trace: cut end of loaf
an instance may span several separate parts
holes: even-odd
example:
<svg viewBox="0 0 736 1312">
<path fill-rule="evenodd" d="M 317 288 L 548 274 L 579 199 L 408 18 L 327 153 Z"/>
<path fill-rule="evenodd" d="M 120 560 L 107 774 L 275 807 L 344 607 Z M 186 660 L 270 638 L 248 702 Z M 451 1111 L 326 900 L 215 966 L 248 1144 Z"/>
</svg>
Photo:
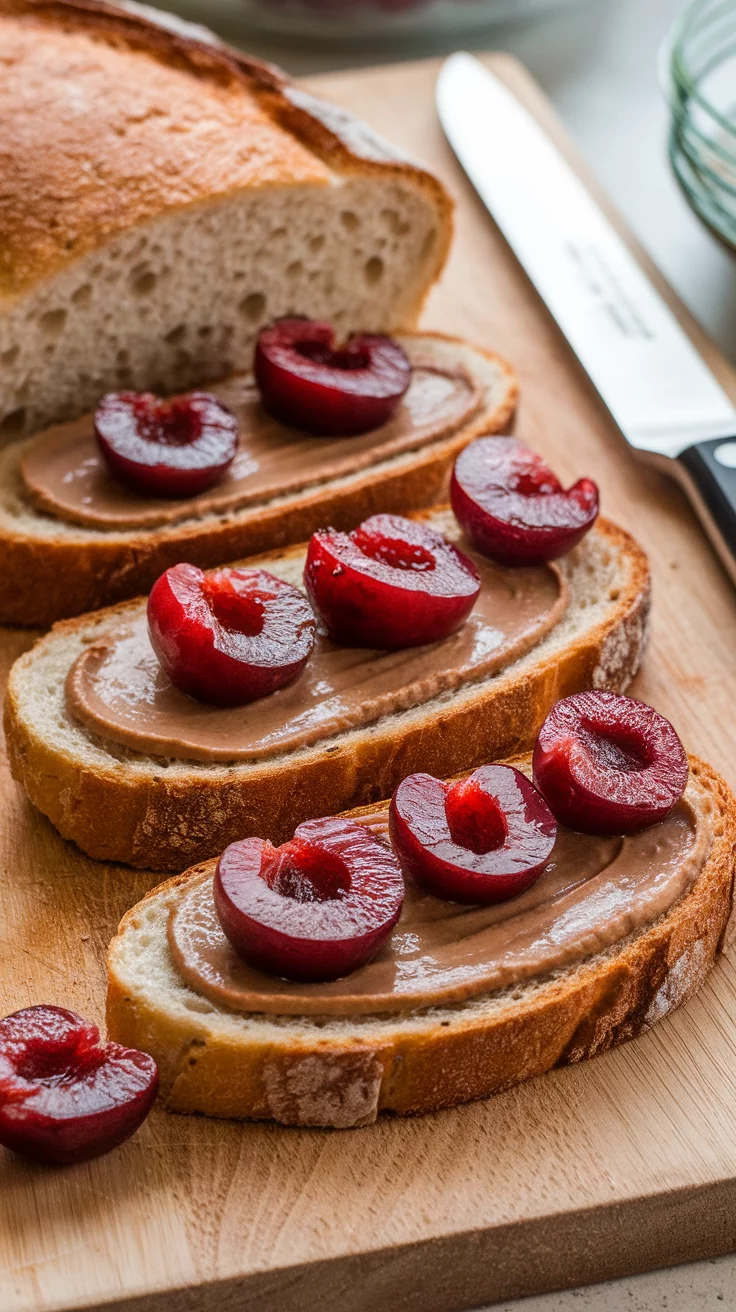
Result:
<svg viewBox="0 0 736 1312">
<path fill-rule="evenodd" d="M 201 30 L 135 4 L 126 11 L 100 0 L 55 0 L 54 5 L 15 0 L 0 13 L 0 44 L 6 57 L 0 87 L 0 137 L 9 144 L 0 161 L 0 439 L 88 411 L 107 389 L 129 387 L 175 392 L 247 367 L 257 328 L 278 315 L 302 313 L 332 319 L 341 331 L 413 328 L 422 300 L 445 262 L 452 233 L 452 201 L 436 177 L 402 157 L 344 110 L 324 104 L 291 85 L 286 75 L 223 44 Z"/>
<path fill-rule="evenodd" d="M 0 319 L 0 439 L 27 433 L 91 409 L 106 391 L 127 388 L 173 393 L 250 367 L 256 335 L 267 322 L 289 313 L 331 320 L 341 336 L 357 330 L 390 331 L 412 326 L 432 272 L 440 239 L 437 217 L 420 190 L 393 179 L 354 178 L 321 187 L 273 189 L 195 206 L 133 229 L 77 261 L 14 303 Z"/>
</svg>

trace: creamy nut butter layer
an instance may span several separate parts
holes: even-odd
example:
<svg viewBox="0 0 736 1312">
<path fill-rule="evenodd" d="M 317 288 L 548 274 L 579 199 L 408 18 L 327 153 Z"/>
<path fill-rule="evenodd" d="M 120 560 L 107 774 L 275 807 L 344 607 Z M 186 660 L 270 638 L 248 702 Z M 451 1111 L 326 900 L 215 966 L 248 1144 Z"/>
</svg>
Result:
<svg viewBox="0 0 736 1312">
<path fill-rule="evenodd" d="M 433 897 L 408 881 L 402 915 L 392 935 L 373 961 L 342 980 L 315 984 L 294 983 L 266 975 L 250 967 L 238 956 L 223 933 L 214 908 L 211 874 L 196 879 L 171 914 L 168 933 L 171 956 L 180 974 L 195 991 L 235 1011 L 291 1015 L 350 1015 L 411 1010 L 457 1002 L 548 974 L 608 949 L 664 914 L 689 889 L 706 863 L 712 840 L 711 804 L 692 779 L 683 799 L 665 821 L 630 837 L 597 837 L 561 828 L 547 868 L 531 888 L 511 901 L 489 906 L 465 906 Z M 387 813 L 385 808 L 360 820 L 387 839 Z"/>
<path fill-rule="evenodd" d="M 323 741 L 351 729 L 365 727 L 385 716 L 423 704 L 438 696 L 497 673 L 537 645 L 560 620 L 567 606 L 568 589 L 555 566 L 508 570 L 468 550 L 482 577 L 481 593 L 472 613 L 457 633 L 434 645 L 391 652 L 342 647 L 319 635 L 314 650 L 301 675 L 293 683 L 258 701 L 226 709 L 198 702 L 177 690 L 162 670 L 150 644 L 145 614 L 91 645 L 75 661 L 66 680 L 67 705 L 72 715 L 101 738 L 149 755 L 208 762 L 265 759 Z"/>
</svg>

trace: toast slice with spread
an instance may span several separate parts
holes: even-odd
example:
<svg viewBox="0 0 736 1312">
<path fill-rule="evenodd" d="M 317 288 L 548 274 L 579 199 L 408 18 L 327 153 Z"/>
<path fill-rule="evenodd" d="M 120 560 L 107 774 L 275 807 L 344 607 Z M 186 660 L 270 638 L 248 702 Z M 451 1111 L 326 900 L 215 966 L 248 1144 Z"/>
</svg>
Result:
<svg viewBox="0 0 736 1312">
<path fill-rule="evenodd" d="M 218 1004 L 185 981 L 170 952 L 169 924 L 190 888 L 212 877 L 214 862 L 197 867 L 156 888 L 125 916 L 109 950 L 108 1027 L 111 1038 L 153 1054 L 159 1065 L 164 1106 L 176 1111 L 272 1120 L 288 1125 L 346 1127 L 370 1124 L 379 1113 L 418 1114 L 490 1095 L 556 1067 L 593 1057 L 648 1030 L 697 991 L 719 955 L 731 912 L 736 836 L 736 801 L 724 781 L 707 765 L 692 756 L 685 800 L 697 807 L 709 831 L 696 877 L 669 909 L 604 948 L 539 977 L 529 977 L 463 1000 L 399 1011 L 350 1015 L 296 1015 L 243 1013 Z M 379 832 L 385 832 L 388 802 L 350 814 Z M 529 771 L 529 761 L 513 763 Z"/>
<path fill-rule="evenodd" d="M 427 333 L 399 337 L 420 376 L 459 380 L 467 397 L 458 411 L 460 420 L 432 423 L 430 403 L 428 422 L 412 431 L 410 403 L 402 407 L 408 429 L 402 434 L 394 423 L 355 439 L 315 439 L 285 428 L 268 435 L 265 454 L 274 449 L 272 484 L 263 479 L 263 469 L 253 472 L 264 484 L 260 492 L 252 490 L 253 476 L 228 484 L 184 501 L 162 503 L 131 495 L 118 494 L 135 522 L 95 523 L 80 494 L 71 512 L 51 508 L 43 488 L 52 464 L 50 448 L 81 428 L 95 460 L 92 417 L 7 446 L 0 454 L 0 552 L 5 566 L 0 576 L 0 623 L 45 627 L 58 620 L 135 596 L 151 587 L 161 571 L 182 560 L 207 568 L 243 556 L 302 541 L 325 523 L 346 529 L 376 511 L 414 510 L 431 504 L 441 495 L 454 458 L 474 436 L 506 431 L 515 410 L 518 392 L 515 371 L 499 356 L 455 339 Z M 252 379 L 245 375 L 213 389 L 236 414 L 251 410 Z M 289 480 L 283 466 L 291 450 L 303 465 L 301 476 Z M 248 433 L 242 431 L 241 452 L 248 456 Z"/>
<path fill-rule="evenodd" d="M 61 832 L 93 857 L 156 870 L 181 870 L 222 850 L 233 840 L 253 833 L 280 843 L 299 822 L 386 797 L 406 774 L 419 769 L 445 776 L 530 747 L 545 716 L 558 698 L 586 688 L 625 689 L 639 666 L 646 639 L 650 597 L 649 571 L 645 554 L 625 531 L 602 519 L 584 540 L 548 571 L 561 600 L 555 622 L 531 646 L 488 675 L 454 687 L 446 685 L 421 700 L 304 745 L 258 752 L 258 759 L 185 759 L 142 752 L 93 730 L 70 712 L 65 686 L 73 665 L 133 625 L 145 630 L 145 600 L 136 600 L 58 624 L 13 665 L 5 705 L 7 745 L 12 772 L 31 800 Z M 250 561 L 300 586 L 306 547 L 298 546 Z M 449 509 L 421 513 L 420 519 L 458 543 L 462 533 Z M 501 573 L 513 595 L 517 580 L 512 570 Z"/>
</svg>

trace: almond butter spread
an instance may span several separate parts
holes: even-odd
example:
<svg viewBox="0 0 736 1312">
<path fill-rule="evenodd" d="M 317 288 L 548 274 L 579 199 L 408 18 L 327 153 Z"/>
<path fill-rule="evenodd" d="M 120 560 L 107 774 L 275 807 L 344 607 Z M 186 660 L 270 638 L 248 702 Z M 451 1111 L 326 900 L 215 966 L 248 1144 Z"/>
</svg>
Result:
<svg viewBox="0 0 736 1312">
<path fill-rule="evenodd" d="M 21 463 L 21 474 L 27 495 L 37 506 L 63 521 L 111 530 L 159 528 L 194 517 L 225 514 L 368 469 L 376 463 L 408 453 L 459 430 L 480 407 L 483 392 L 461 368 L 444 369 L 416 361 L 409 389 L 390 421 L 367 434 L 343 438 L 310 436 L 282 425 L 265 413 L 250 375 L 233 378 L 211 390 L 235 414 L 239 425 L 239 449 L 223 481 L 194 497 L 175 501 L 140 496 L 117 483 L 108 473 L 94 435 L 93 415 L 48 430 L 35 440 Z"/>
<path fill-rule="evenodd" d="M 472 613 L 457 633 L 431 646 L 388 652 L 342 647 L 318 634 L 313 652 L 300 676 L 291 684 L 259 700 L 240 707 L 224 709 L 193 700 L 175 688 L 161 668 L 149 642 L 145 613 L 89 646 L 75 661 L 67 677 L 66 694 L 69 712 L 102 738 L 145 754 L 208 762 L 264 759 L 302 748 L 427 702 L 437 696 L 496 673 L 533 648 L 560 620 L 567 606 L 567 588 L 555 566 L 503 569 L 468 549 L 481 575 L 481 592 Z"/>
<path fill-rule="evenodd" d="M 392 935 L 372 962 L 343 979 L 319 984 L 294 983 L 256 971 L 237 955 L 222 931 L 214 908 L 211 873 L 195 879 L 171 914 L 168 931 L 172 960 L 185 981 L 199 994 L 236 1011 L 307 1015 L 349 1015 L 408 1010 L 457 1002 L 550 974 L 613 946 L 663 915 L 691 886 L 706 862 L 713 835 L 708 799 L 691 778 L 685 797 L 666 820 L 636 835 L 623 838 L 584 835 L 561 827 L 547 868 L 534 886 L 515 899 L 493 906 L 466 906 L 435 898 L 408 881 L 401 917 Z M 360 818 L 387 842 L 386 808 Z"/>
</svg>

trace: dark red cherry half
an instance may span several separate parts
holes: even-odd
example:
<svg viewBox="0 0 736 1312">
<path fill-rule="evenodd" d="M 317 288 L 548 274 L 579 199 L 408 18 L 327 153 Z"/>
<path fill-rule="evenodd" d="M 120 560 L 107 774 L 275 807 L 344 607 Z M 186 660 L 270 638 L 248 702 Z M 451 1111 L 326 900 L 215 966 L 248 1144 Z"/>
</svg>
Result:
<svg viewBox="0 0 736 1312">
<path fill-rule="evenodd" d="M 390 650 L 436 642 L 458 629 L 468 616 L 480 592 L 480 577 L 474 564 L 465 554 L 424 523 L 384 513 L 371 517 L 348 535 L 331 529 L 318 531 L 310 539 L 304 573 L 305 587 L 313 605 L 334 641 L 349 645 Z"/>
<path fill-rule="evenodd" d="M 232 844 L 219 859 L 214 880 L 214 902 L 224 933 L 240 956 L 262 971 L 294 980 L 313 981 L 336 979 L 354 971 L 373 957 L 399 918 L 404 894 L 403 876 L 395 854 L 364 826 L 350 819 L 324 818 L 300 824 L 292 840 L 277 848 L 262 839 L 251 838 Z"/>
<path fill-rule="evenodd" d="M 148 599 L 148 623 L 151 642 L 162 667 L 176 687 L 196 699 L 221 705 L 240 705 L 269 694 L 298 677 L 314 646 L 315 620 L 306 598 L 296 587 L 261 569 L 226 568 L 206 573 L 191 564 L 181 563 L 160 575 Z"/>
<path fill-rule="evenodd" d="M 154 1103 L 158 1088 L 158 1069 L 150 1055 L 112 1043 L 101 1043 L 98 1028 L 69 1010 L 47 1004 L 22 1009 L 0 1020 L 0 1143 L 34 1162 L 58 1165 L 80 1162 L 109 1152 L 138 1130 Z"/>
<path fill-rule="evenodd" d="M 607 691 L 593 691 L 572 695 L 556 703 L 541 728 L 533 754 L 534 780 L 558 820 L 574 830 L 603 834 L 626 834 L 646 828 L 664 819 L 683 796 L 688 776 L 688 761 L 680 739 L 669 721 L 646 703 Z"/>
<path fill-rule="evenodd" d="M 389 816 L 391 841 L 404 869 L 422 888 L 438 897 L 464 903 L 479 904 L 499 902 L 514 897 L 532 885 L 546 866 L 556 839 L 557 824 L 547 804 L 527 777 L 515 768 L 504 765 L 489 765 L 478 768 L 466 779 L 450 784 L 422 772 L 407 777 L 397 788 L 391 802 Z"/>
<path fill-rule="evenodd" d="M 379 427 L 389 419 L 407 390 L 411 379 L 411 365 L 403 349 L 389 337 L 376 334 L 358 334 L 336 347 L 334 330 L 330 324 L 301 318 L 283 318 L 261 331 L 256 346 L 254 370 L 264 405 L 268 412 L 284 423 L 312 434 L 331 436 L 357 435 Z"/>
<path fill-rule="evenodd" d="M 152 394 L 129 392 L 107 394 L 99 403 L 95 416 L 95 435 L 109 470 L 115 479 L 140 495 L 172 499 L 191 497 L 207 489 L 221 478 L 233 460 L 238 444 L 238 424 L 234 416 L 211 394 L 195 392 L 170 399 L 162 399 Z"/>
<path fill-rule="evenodd" d="M 484 437 L 469 444 L 456 460 L 451 483 L 451 502 L 456 517 L 478 550 L 499 563 L 510 565 L 535 565 L 560 557 L 574 547 L 595 523 L 599 508 L 598 488 L 592 480 L 585 477 L 566 490 L 541 457 L 513 437 Z"/>
</svg>

